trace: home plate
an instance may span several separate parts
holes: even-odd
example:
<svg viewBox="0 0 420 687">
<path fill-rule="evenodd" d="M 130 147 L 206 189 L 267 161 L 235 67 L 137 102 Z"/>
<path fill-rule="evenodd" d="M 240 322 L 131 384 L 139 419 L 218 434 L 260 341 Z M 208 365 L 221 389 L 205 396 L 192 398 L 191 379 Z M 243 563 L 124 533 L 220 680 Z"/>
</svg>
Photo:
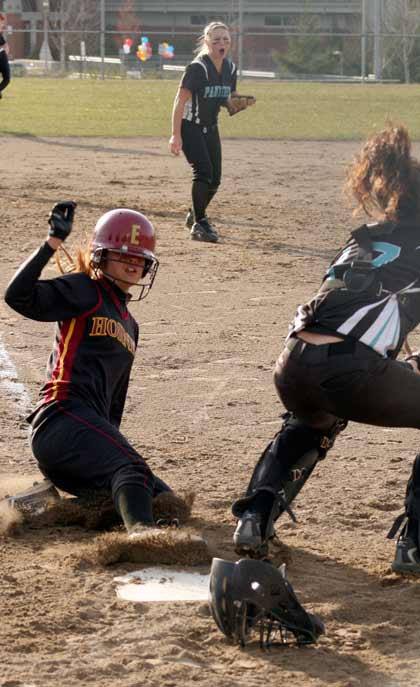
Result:
<svg viewBox="0 0 420 687">
<path fill-rule="evenodd" d="M 124 576 L 113 578 L 117 585 L 116 591 L 118 598 L 128 601 L 139 602 L 192 601 L 207 601 L 209 593 L 209 574 L 204 574 L 179 570 L 175 571 L 169 567 L 151 567 L 146 569 L 135 571 Z"/>
</svg>

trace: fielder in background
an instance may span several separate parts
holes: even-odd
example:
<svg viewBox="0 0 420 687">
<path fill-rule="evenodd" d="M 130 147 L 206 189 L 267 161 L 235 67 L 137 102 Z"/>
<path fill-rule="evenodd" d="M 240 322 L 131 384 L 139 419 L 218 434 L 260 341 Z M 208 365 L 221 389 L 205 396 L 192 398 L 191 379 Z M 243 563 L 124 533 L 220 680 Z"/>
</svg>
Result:
<svg viewBox="0 0 420 687">
<path fill-rule="evenodd" d="M 206 209 L 217 191 L 220 184 L 222 171 L 222 158 L 221 143 L 218 128 L 218 116 L 221 106 L 226 107 L 232 116 L 255 102 L 254 98 L 236 94 L 237 71 L 235 65 L 228 57 L 232 39 L 226 25 L 219 22 L 213 22 L 206 26 L 202 35 L 198 41 L 197 56 L 186 68 L 175 98 L 172 116 L 172 135 L 169 142 L 170 151 L 175 155 L 179 155 L 182 150 L 193 171 L 192 192 L 192 206 L 186 218 L 186 225 L 190 230 L 191 239 L 216 243 L 219 237 L 215 229 L 210 223 L 206 214 Z"/>
<path fill-rule="evenodd" d="M 9 85 L 10 81 L 10 67 L 8 58 L 9 50 L 9 46 L 7 41 L 3 34 L 5 30 L 6 26 L 6 15 L 0 12 L 0 73 L 2 76 L 2 80 L 0 83 L 0 98 L 2 98 L 2 91 Z"/>
<path fill-rule="evenodd" d="M 54 345 L 48 363 L 46 380 L 41 390 L 39 403 L 29 418 L 31 447 L 42 473 L 60 490 L 81 497 L 94 490 L 104 490 L 111 493 L 115 507 L 131 536 L 139 538 L 153 527 L 152 497 L 170 489 L 163 481 L 156 477 L 141 456 L 119 430 L 124 408 L 131 370 L 138 341 L 139 327 L 127 307 L 129 300 L 140 300 L 147 295 L 153 284 L 158 266 L 155 254 L 155 231 L 147 217 L 133 210 L 118 209 L 107 212 L 97 222 L 91 242 L 78 250 L 74 272 L 49 279 L 40 279 L 41 272 L 71 232 L 76 203 L 63 201 L 54 207 L 49 218 L 49 233 L 44 244 L 28 258 L 16 273 L 6 291 L 5 299 L 9 306 L 25 317 L 38 321 L 57 322 Z"/>
<path fill-rule="evenodd" d="M 388 125 L 383 131 L 369 138 L 349 168 L 346 187 L 356 204 L 356 209 L 377 220 L 353 230 L 349 240 L 329 266 L 319 291 L 311 300 L 297 309 L 285 347 L 276 364 L 274 378 L 276 390 L 287 411 L 281 430 L 268 445 L 255 468 L 245 496 L 233 504 L 233 514 L 240 519 L 233 537 L 236 551 L 253 556 L 265 555 L 275 520 L 286 510 L 293 517 L 290 505 L 318 463 L 332 446 L 336 435 L 351 421 L 379 426 L 420 428 L 420 353 L 411 354 L 403 361 L 395 360 L 407 336 L 420 322 L 420 163 L 411 156 L 409 135 L 405 127 Z M 404 513 L 397 518 L 387 537 L 392 538 L 402 526 L 392 570 L 420 574 L 420 454 L 417 454 L 407 487 Z"/>
</svg>

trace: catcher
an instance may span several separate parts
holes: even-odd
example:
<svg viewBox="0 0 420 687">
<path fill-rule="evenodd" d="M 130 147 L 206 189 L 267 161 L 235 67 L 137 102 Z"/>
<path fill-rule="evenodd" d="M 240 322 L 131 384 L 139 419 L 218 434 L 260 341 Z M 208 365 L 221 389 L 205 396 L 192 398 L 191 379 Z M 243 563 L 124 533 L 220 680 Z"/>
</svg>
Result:
<svg viewBox="0 0 420 687">
<path fill-rule="evenodd" d="M 80 497 L 95 491 L 108 491 L 129 534 L 138 537 L 155 525 L 152 510 L 152 498 L 158 494 L 170 491 L 169 487 L 153 473 L 142 457 L 119 430 L 139 334 L 138 324 L 128 310 L 128 301 L 144 299 L 152 287 L 158 268 L 158 261 L 154 253 L 156 240 L 153 226 L 144 214 L 128 209 L 117 209 L 108 212 L 98 219 L 90 244 L 79 249 L 74 272 L 51 279 L 40 279 L 43 269 L 71 232 L 76 203 L 69 201 L 55 205 L 49 217 L 49 232 L 45 242 L 22 265 L 8 286 L 5 296 L 6 303 L 23 316 L 37 321 L 56 322 L 55 342 L 48 362 L 46 380 L 41 390 L 39 403 L 29 417 L 31 447 L 42 474 L 58 489 Z M 44 495 L 42 484 L 31 492 L 33 496 L 53 496 L 58 492 L 46 482 Z"/>
<path fill-rule="evenodd" d="M 218 124 L 218 116 L 221 106 L 226 107 L 231 116 L 254 104 L 256 99 L 251 96 L 239 96 L 236 92 L 237 73 L 236 66 L 228 57 L 231 44 L 231 38 L 227 26 L 220 22 L 213 22 L 206 26 L 202 35 L 199 39 L 196 58 L 187 66 L 175 97 L 172 115 L 172 135 L 169 142 L 170 152 L 178 156 L 182 150 L 193 171 L 192 190 L 192 209 L 188 212 L 186 223 L 192 239 L 216 243 L 219 235 L 206 216 L 207 207 L 219 188 L 222 171 L 222 155 Z"/>
<path fill-rule="evenodd" d="M 404 362 L 395 360 L 407 336 L 420 322 L 420 163 L 411 155 L 409 134 L 404 127 L 388 125 L 384 130 L 368 139 L 348 171 L 347 190 L 356 202 L 357 209 L 377 220 L 353 230 L 349 240 L 327 269 L 320 291 L 309 301 L 297 309 L 285 347 L 276 364 L 274 375 L 276 390 L 287 411 L 281 430 L 267 446 L 255 468 L 245 496 L 234 503 L 233 512 L 239 519 L 233 539 L 236 549 L 252 556 L 264 555 L 276 519 L 286 511 L 293 516 L 290 505 L 311 474 L 319 460 L 325 458 L 337 435 L 351 421 L 387 427 L 407 427 L 420 429 L 420 353 L 410 354 Z M 420 574 L 420 453 L 415 459 L 406 493 L 405 513 L 397 519 L 388 536 L 392 538 L 402 526 L 392 567 L 394 571 Z"/>
</svg>

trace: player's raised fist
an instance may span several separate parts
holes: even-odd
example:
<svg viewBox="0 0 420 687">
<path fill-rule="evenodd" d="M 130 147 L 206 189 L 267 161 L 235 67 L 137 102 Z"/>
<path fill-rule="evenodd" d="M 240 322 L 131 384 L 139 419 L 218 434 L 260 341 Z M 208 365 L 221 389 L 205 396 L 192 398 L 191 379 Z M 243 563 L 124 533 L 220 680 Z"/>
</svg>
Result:
<svg viewBox="0 0 420 687">
<path fill-rule="evenodd" d="M 77 205 L 77 203 L 73 201 L 63 201 L 56 204 L 52 209 L 48 219 L 49 227 L 49 236 L 64 241 L 69 235 L 71 233 L 75 209 Z"/>
</svg>

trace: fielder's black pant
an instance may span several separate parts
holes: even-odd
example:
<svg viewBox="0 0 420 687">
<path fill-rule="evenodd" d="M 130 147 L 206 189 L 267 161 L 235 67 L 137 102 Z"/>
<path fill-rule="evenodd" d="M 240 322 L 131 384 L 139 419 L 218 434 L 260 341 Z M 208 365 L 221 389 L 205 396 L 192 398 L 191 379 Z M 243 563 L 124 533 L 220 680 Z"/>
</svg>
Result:
<svg viewBox="0 0 420 687">
<path fill-rule="evenodd" d="M 183 152 L 193 171 L 192 196 L 192 204 L 195 220 L 198 221 L 206 216 L 206 208 L 217 191 L 221 181 L 222 165 L 222 157 L 220 137 L 217 125 L 206 128 L 183 119 L 181 131 L 183 146 Z"/>
<path fill-rule="evenodd" d="M 163 491 L 171 490 L 164 482 L 155 476 L 142 457 L 129 443 L 117 428 L 88 406 L 73 400 L 53 404 L 38 412 L 31 422 L 32 426 L 30 440 L 33 453 L 38 462 L 41 472 L 60 489 L 68 493 L 79 496 L 90 490 L 109 490 L 117 510 L 123 518 L 125 524 L 131 526 L 137 522 L 153 523 L 152 498 Z M 120 503 L 124 504 L 124 512 L 121 513 Z"/>
<path fill-rule="evenodd" d="M 2 76 L 2 80 L 0 83 L 0 93 L 9 85 L 10 81 L 10 67 L 8 57 L 6 52 L 3 49 L 0 53 L 0 72 Z"/>
</svg>

